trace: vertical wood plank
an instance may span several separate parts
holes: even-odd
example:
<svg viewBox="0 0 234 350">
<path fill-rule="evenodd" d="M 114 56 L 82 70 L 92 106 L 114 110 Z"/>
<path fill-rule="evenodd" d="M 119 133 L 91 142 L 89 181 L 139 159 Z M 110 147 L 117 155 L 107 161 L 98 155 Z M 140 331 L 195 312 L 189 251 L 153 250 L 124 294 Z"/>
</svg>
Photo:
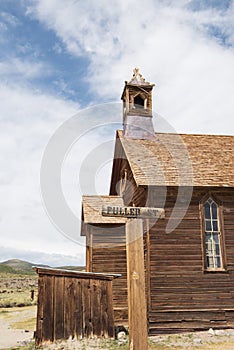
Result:
<svg viewBox="0 0 234 350">
<path fill-rule="evenodd" d="M 107 314 L 107 335 L 112 338 L 115 336 L 114 325 L 114 316 L 113 301 L 112 282 L 113 281 L 106 281 L 106 289 L 107 291 L 106 296 Z"/>
<path fill-rule="evenodd" d="M 91 313 L 90 294 L 90 287 L 91 289 L 90 283 L 92 286 L 92 280 L 90 279 L 87 280 L 83 280 L 82 283 L 82 297 L 83 317 L 83 324 L 84 336 L 88 338 L 89 338 L 93 336 L 93 332 L 91 320 Z"/>
<path fill-rule="evenodd" d="M 74 338 L 75 334 L 75 326 L 74 309 L 75 309 L 74 304 L 74 279 L 72 278 L 65 277 L 64 282 L 64 335 L 65 339 L 68 339 L 69 337 Z"/>
<path fill-rule="evenodd" d="M 126 226 L 127 262 L 128 291 L 128 302 L 129 324 L 129 340 L 130 350 L 148 350 L 147 318 L 146 305 L 145 284 L 144 261 L 143 234 L 143 224 L 141 219 L 128 219 Z"/>
<path fill-rule="evenodd" d="M 100 305 L 100 312 L 101 330 L 101 335 L 106 338 L 108 337 L 108 321 L 107 308 L 108 310 L 107 303 L 107 281 L 100 281 L 101 285 Z"/>
<path fill-rule="evenodd" d="M 74 320 L 75 326 L 74 324 L 75 332 L 75 336 L 77 339 L 82 338 L 84 337 L 84 333 L 83 314 L 83 302 L 82 297 L 83 293 L 82 292 L 83 284 L 81 279 L 75 279 L 74 277 L 73 282 L 75 287 L 74 290 Z"/>
<path fill-rule="evenodd" d="M 150 230 L 149 219 L 147 219 L 146 222 L 146 231 L 147 229 L 146 236 L 146 270 L 145 268 L 146 274 L 147 293 L 147 306 L 149 312 L 152 308 L 151 301 L 151 264 L 150 247 L 151 249 L 150 240 Z"/>
<path fill-rule="evenodd" d="M 93 269 L 92 265 L 93 253 L 93 235 L 90 228 L 89 229 L 87 225 L 86 243 L 86 270 L 87 272 L 91 272 Z"/>
<path fill-rule="evenodd" d="M 44 292 L 45 290 L 45 294 L 43 309 L 43 341 L 53 341 L 54 339 L 54 319 L 53 315 L 54 311 L 54 276 L 48 276 L 46 275 L 43 277 L 45 286 Z"/>
<path fill-rule="evenodd" d="M 43 305 L 45 298 L 45 292 L 44 287 L 45 285 L 44 280 L 44 276 L 39 276 L 38 281 L 38 289 L 37 316 L 36 334 L 35 339 L 35 345 L 38 346 L 43 340 Z"/>
<path fill-rule="evenodd" d="M 96 337 L 100 337 L 101 333 L 101 318 L 100 295 L 100 281 L 96 279 L 93 279 L 92 281 L 91 296 L 91 321 L 93 328 L 93 335 Z"/>
<path fill-rule="evenodd" d="M 60 276 L 56 276 L 54 282 L 54 340 L 60 339 L 64 338 L 64 277 Z"/>
</svg>

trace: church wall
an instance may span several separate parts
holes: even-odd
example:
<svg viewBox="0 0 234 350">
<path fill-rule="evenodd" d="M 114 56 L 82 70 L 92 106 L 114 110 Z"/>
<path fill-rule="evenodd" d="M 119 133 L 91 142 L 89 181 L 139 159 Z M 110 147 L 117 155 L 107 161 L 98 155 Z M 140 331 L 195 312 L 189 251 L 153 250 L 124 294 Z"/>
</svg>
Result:
<svg viewBox="0 0 234 350">
<path fill-rule="evenodd" d="M 128 181 L 123 196 L 125 205 L 164 207 L 166 216 L 165 220 L 160 220 L 147 232 L 151 222 L 145 222 L 146 231 L 144 237 L 145 269 L 149 333 L 154 334 L 163 332 L 183 330 L 204 329 L 212 327 L 225 327 L 234 326 L 234 200 L 234 188 L 215 188 L 204 187 L 192 189 L 192 199 L 184 218 L 172 233 L 166 234 L 166 227 L 175 204 L 179 188 L 168 187 L 167 189 L 158 187 L 137 187 L 129 166 L 125 159 L 119 163 L 117 175 L 127 169 Z M 202 234 L 202 218 L 200 208 L 200 201 L 210 193 L 222 203 L 224 242 L 224 248 L 225 270 L 221 272 L 207 272 L 204 268 L 204 248 Z"/>
<path fill-rule="evenodd" d="M 166 233 L 166 228 L 176 201 L 178 188 L 167 188 L 167 194 L 165 208 L 165 219 L 161 219 L 151 227 L 152 222 L 144 221 L 144 247 L 146 291 L 149 334 L 155 334 L 163 332 L 190 331 L 197 329 L 217 328 L 234 326 L 234 221 L 234 188 L 194 188 L 190 204 L 183 219 L 172 233 Z M 90 257 L 91 263 L 87 264 L 92 272 L 121 273 L 122 277 L 113 281 L 113 286 L 115 325 L 127 325 L 127 290 L 125 232 L 125 225 L 90 225 L 88 240 L 92 242 Z M 204 260 L 200 204 L 201 200 L 209 193 L 222 202 L 224 242 L 225 268 L 223 272 L 207 272 L 204 268 Z M 134 180 L 128 177 L 134 188 L 132 195 L 137 206 L 158 206 L 164 202 L 165 189 L 155 188 L 142 188 L 135 185 Z"/>
<path fill-rule="evenodd" d="M 150 230 L 149 240 L 150 254 L 150 265 L 148 269 L 150 273 L 150 295 L 148 305 L 148 312 L 149 330 L 151 334 L 172 331 L 227 327 L 234 326 L 234 256 L 234 189 L 194 189 L 192 199 L 185 217 L 173 232 L 167 234 L 166 229 L 176 198 L 177 190 L 170 189 L 165 206 L 166 218 L 157 222 Z M 226 265 L 224 271 L 206 271 L 204 267 L 203 244 L 201 225 L 200 200 L 209 192 L 222 202 L 224 242 L 224 252 Z"/>
</svg>

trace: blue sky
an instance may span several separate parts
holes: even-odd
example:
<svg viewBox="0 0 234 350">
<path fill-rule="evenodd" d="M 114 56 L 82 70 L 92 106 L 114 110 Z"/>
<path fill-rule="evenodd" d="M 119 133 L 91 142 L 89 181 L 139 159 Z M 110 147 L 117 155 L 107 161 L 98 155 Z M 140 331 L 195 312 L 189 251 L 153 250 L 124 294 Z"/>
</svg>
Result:
<svg viewBox="0 0 234 350">
<path fill-rule="evenodd" d="M 49 29 L 45 26 L 41 25 L 37 18 L 34 18 L 27 13 L 27 5 L 30 2 L 18 1 L 7 1 L 3 0 L 1 3 L 1 25 L 2 39 L 1 61 L 5 61 L 14 59 L 27 62 L 30 61 L 32 67 L 35 66 L 35 70 L 43 67 L 43 74 L 36 74 L 37 70 L 30 76 L 22 77 L 20 69 L 12 74 L 8 71 L 7 73 L 17 79 L 22 80 L 29 86 L 31 85 L 42 91 L 46 91 L 56 96 L 73 100 L 84 106 L 86 106 L 91 97 L 88 96 L 88 85 L 85 81 L 85 71 L 87 70 L 88 60 L 84 57 L 78 58 L 67 51 L 63 44 L 54 31 Z M 9 79 L 6 73 L 6 80 Z M 76 93 L 79 89 L 79 94 Z M 83 87 L 81 90 L 81 83 Z"/>
<path fill-rule="evenodd" d="M 58 232 L 49 219 L 44 208 L 40 192 L 40 174 L 41 162 L 46 146 L 58 127 L 84 108 L 104 103 L 119 102 L 124 82 L 131 78 L 133 68 L 138 65 L 146 79 L 156 84 L 154 91 L 154 110 L 168 122 L 177 132 L 219 134 L 234 134 L 233 114 L 234 106 L 233 90 L 234 82 L 234 1 L 228 0 L 182 0 L 178 1 L 164 0 L 129 1 L 123 0 L 78 1 L 72 0 L 0 0 L 0 98 L 1 102 L 0 127 L 0 172 L 0 231 L 1 235 L 0 260 L 16 257 L 53 265 L 84 263 L 84 239 L 77 243 Z M 82 148 L 77 145 L 72 148 L 64 167 L 63 188 L 66 200 L 79 218 L 82 189 L 78 191 L 77 174 L 82 164 L 81 160 L 85 149 L 87 157 L 92 148 L 97 146 L 103 138 L 102 131 L 98 128 L 82 139 Z M 107 194 L 111 159 L 100 167 L 97 179 L 97 192 Z M 110 110 L 111 120 L 120 123 L 122 115 Z M 103 116 L 95 111 L 92 116 L 92 122 L 101 123 Z M 156 131 L 161 128 L 156 118 L 154 122 Z M 113 132 L 108 138 L 113 138 Z"/>
</svg>

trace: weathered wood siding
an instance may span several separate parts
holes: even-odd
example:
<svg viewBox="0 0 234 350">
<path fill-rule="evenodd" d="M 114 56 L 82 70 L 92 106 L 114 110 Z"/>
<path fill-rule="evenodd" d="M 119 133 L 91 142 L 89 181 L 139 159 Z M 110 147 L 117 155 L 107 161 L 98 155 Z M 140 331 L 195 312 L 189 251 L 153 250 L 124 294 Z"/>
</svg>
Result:
<svg viewBox="0 0 234 350">
<path fill-rule="evenodd" d="M 113 312 L 112 289 L 112 280 L 115 276 L 82 273 L 71 271 L 65 271 L 52 269 L 36 268 L 39 275 L 38 308 L 37 316 L 36 345 L 49 341 L 50 342 L 60 339 L 91 337 L 114 337 L 114 323 Z"/>
<path fill-rule="evenodd" d="M 169 189 L 165 206 L 167 219 L 158 221 L 150 231 L 150 293 L 148 309 L 149 332 L 153 334 L 164 331 L 171 331 L 201 329 L 212 327 L 234 327 L 234 321 L 234 199 L 234 189 L 226 189 L 194 189 L 192 200 L 185 216 L 179 225 L 173 232 L 166 234 L 166 227 L 176 200 L 177 189 Z M 223 272 L 208 272 L 204 270 L 203 254 L 202 249 L 201 216 L 199 209 L 199 204 L 202 199 L 209 191 L 223 203 L 223 222 L 225 246 L 226 268 Z"/>
<path fill-rule="evenodd" d="M 92 242 L 92 246 L 87 247 L 87 256 L 89 261 L 87 263 L 86 268 L 93 272 L 101 272 L 105 271 L 107 273 L 117 273 L 123 275 L 119 278 L 113 280 L 113 303 L 115 324 L 126 324 L 128 319 L 127 308 L 127 278 L 126 255 L 126 248 L 125 225 L 89 225 L 89 242 Z"/>
<path fill-rule="evenodd" d="M 154 334 L 160 332 L 184 330 L 203 329 L 211 327 L 227 327 L 234 326 L 234 191 L 234 187 L 193 187 L 193 194 L 191 202 L 185 216 L 174 232 L 166 235 L 166 228 L 177 198 L 178 187 L 137 186 L 125 154 L 117 137 L 114 163 L 110 194 L 117 194 L 115 189 L 116 185 L 121 179 L 121 175 L 126 169 L 128 176 L 128 180 L 123 197 L 125 205 L 165 207 L 166 219 L 158 221 L 150 230 L 150 222 L 145 221 L 146 232 L 144 238 L 145 266 L 149 333 Z M 210 193 L 222 203 L 223 213 L 224 253 L 227 268 L 222 272 L 208 272 L 204 270 L 204 263 L 202 229 L 202 217 L 200 211 L 200 201 Z"/>
<path fill-rule="evenodd" d="M 234 325 L 234 189 L 212 188 L 194 188 L 191 202 L 183 219 L 173 232 L 166 234 L 166 227 L 176 201 L 178 188 L 168 188 L 165 209 L 166 218 L 158 221 L 152 228 L 150 222 L 145 220 L 144 251 L 148 320 L 149 334 L 186 330 L 205 329 L 212 327 L 230 327 Z M 113 293 L 116 324 L 127 324 L 127 291 L 126 268 L 125 225 L 103 225 L 103 227 L 94 227 L 92 233 L 92 271 L 97 272 L 122 273 L 122 278 L 113 281 Z M 226 269 L 221 272 L 208 272 L 204 270 L 204 264 L 202 230 L 200 207 L 200 202 L 209 192 L 222 203 L 223 223 Z M 159 188 L 151 188 L 147 191 L 143 188 L 138 188 L 134 186 L 134 197 L 139 199 L 137 205 L 143 205 L 147 202 L 147 206 L 155 206 L 155 202 L 163 202 L 164 191 Z"/>
</svg>

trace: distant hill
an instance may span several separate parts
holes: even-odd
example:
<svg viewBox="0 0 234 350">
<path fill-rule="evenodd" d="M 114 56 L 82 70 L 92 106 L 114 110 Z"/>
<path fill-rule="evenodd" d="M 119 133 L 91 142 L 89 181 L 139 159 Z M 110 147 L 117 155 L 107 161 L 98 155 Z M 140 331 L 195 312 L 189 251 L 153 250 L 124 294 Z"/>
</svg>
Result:
<svg viewBox="0 0 234 350">
<path fill-rule="evenodd" d="M 15 270 L 29 271 L 29 270 L 31 271 L 33 264 L 29 262 L 17 259 L 12 259 L 5 261 L 1 263 L 0 264 L 1 265 L 8 266 Z"/>
<path fill-rule="evenodd" d="M 37 264 L 25 261 L 18 259 L 11 259 L 0 263 L 0 272 L 10 273 L 15 274 L 35 274 L 36 272 L 32 270 L 32 267 L 35 266 L 46 267 L 50 267 L 49 265 Z M 83 266 L 63 266 L 61 267 L 55 267 L 57 268 L 80 271 L 84 270 L 86 268 Z"/>
<path fill-rule="evenodd" d="M 35 271 L 32 270 L 32 266 L 35 265 L 29 262 L 17 259 L 11 259 L 0 263 L 0 272 L 10 273 L 15 274 L 35 274 Z"/>
</svg>

